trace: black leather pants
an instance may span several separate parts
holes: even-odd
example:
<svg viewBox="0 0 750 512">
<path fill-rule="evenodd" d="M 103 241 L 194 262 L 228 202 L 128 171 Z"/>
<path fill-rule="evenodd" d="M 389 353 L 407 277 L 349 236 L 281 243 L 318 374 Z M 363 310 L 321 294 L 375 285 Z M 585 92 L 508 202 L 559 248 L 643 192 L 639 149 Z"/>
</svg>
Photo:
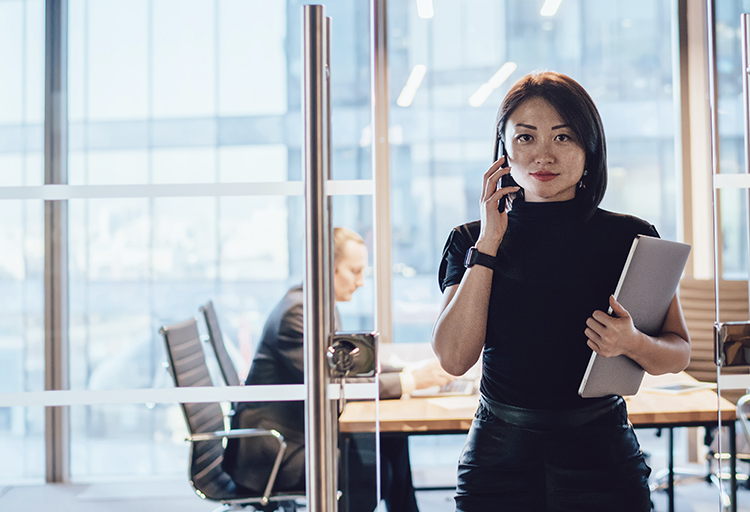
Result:
<svg viewBox="0 0 750 512">
<path fill-rule="evenodd" d="M 651 508 L 648 484 L 650 469 L 646 464 L 632 426 L 628 423 L 625 402 L 621 398 L 604 412 L 598 411 L 593 419 L 576 426 L 544 425 L 537 421 L 530 427 L 518 425 L 518 415 L 503 419 L 491 413 L 487 402 L 481 401 L 459 461 L 456 510 L 462 512 L 508 511 L 543 512 L 648 512 Z"/>
</svg>

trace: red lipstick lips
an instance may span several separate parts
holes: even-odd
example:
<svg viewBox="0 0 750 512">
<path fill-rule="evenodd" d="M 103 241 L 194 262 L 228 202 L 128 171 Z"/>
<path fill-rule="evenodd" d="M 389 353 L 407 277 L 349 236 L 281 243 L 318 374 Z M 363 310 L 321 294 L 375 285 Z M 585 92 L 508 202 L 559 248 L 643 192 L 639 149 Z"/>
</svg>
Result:
<svg viewBox="0 0 750 512">
<path fill-rule="evenodd" d="M 536 179 L 544 182 L 549 181 L 554 179 L 558 176 L 557 174 L 548 172 L 540 171 L 541 172 L 532 173 L 531 175 Z"/>
</svg>

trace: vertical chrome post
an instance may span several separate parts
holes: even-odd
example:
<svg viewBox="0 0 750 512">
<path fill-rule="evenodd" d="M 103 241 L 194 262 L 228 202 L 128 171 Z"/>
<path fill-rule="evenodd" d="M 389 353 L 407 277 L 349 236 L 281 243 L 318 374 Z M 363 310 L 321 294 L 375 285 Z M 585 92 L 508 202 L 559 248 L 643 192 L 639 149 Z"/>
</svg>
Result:
<svg viewBox="0 0 750 512">
<path fill-rule="evenodd" d="M 744 135 L 745 173 L 750 174 L 750 14 L 745 13 L 741 15 L 742 58 L 743 90 Z M 748 255 L 750 255 L 750 233 L 747 238 L 748 246 Z M 748 206 L 750 209 L 750 194 L 748 194 Z"/>
<path fill-rule="evenodd" d="M 381 343 L 392 343 L 391 290 L 391 256 L 390 251 L 391 243 L 389 152 L 388 85 L 386 0 L 371 0 L 371 30 L 370 41 L 371 79 L 372 169 L 374 187 L 373 204 L 374 254 L 374 279 L 376 287 L 375 314 L 375 328 L 379 333 Z"/>
<path fill-rule="evenodd" d="M 45 390 L 69 389 L 68 323 L 68 201 L 45 201 L 45 274 L 44 278 L 45 300 Z M 46 5 L 45 85 L 44 159 L 46 184 L 67 184 L 67 20 L 68 0 L 47 0 Z M 49 407 L 45 409 L 46 482 L 68 482 L 70 473 L 69 407 Z"/>
<path fill-rule="evenodd" d="M 374 188 L 373 192 L 374 272 L 374 279 L 376 290 L 374 318 L 375 330 L 379 332 L 380 342 L 389 343 L 393 342 L 391 307 L 391 231 L 390 202 L 389 143 L 389 113 L 387 35 L 387 0 L 371 0 L 370 29 L 371 105 L 372 148 L 371 152 L 372 172 Z M 381 496 L 380 466 L 379 405 L 376 400 L 376 468 L 376 496 Z"/>
<path fill-rule="evenodd" d="M 720 241 L 721 237 L 720 226 L 720 212 L 715 177 L 720 172 L 719 155 L 718 106 L 716 55 L 715 20 L 715 11 L 714 0 L 706 0 L 707 46 L 708 72 L 708 93 L 710 124 L 710 134 L 711 142 L 710 146 L 712 169 L 712 178 L 711 182 L 713 195 L 713 228 L 714 250 L 714 275 L 716 298 L 715 309 L 716 321 L 719 321 L 719 283 L 721 276 L 721 262 Z"/>
<path fill-rule="evenodd" d="M 330 230 L 325 183 L 328 172 L 328 105 L 326 95 L 326 32 L 324 7 L 319 5 L 303 5 L 303 83 L 302 99 L 304 126 L 303 143 L 304 147 L 305 231 L 306 246 L 304 307 L 305 335 L 304 369 L 307 398 L 305 405 L 306 478 L 308 509 L 313 512 L 333 512 L 336 508 L 336 479 L 334 458 L 333 411 L 328 401 L 327 390 L 330 379 L 325 356 L 331 330 L 330 261 Z"/>
<path fill-rule="evenodd" d="M 324 173 L 326 182 L 333 179 L 332 174 L 332 113 L 331 90 L 331 57 L 332 21 L 330 17 L 325 17 L 325 83 L 326 127 L 325 131 L 326 145 L 326 169 Z M 327 433 L 327 438 L 331 443 L 325 447 L 325 453 L 329 460 L 326 466 L 329 470 L 328 487 L 327 492 L 335 504 L 338 488 L 338 420 L 338 401 L 329 400 L 327 408 L 330 414 L 330 427 Z M 335 322 L 334 302 L 335 292 L 333 285 L 334 254 L 332 249 L 333 245 L 332 237 L 325 240 L 328 255 L 326 268 L 329 272 L 324 282 L 326 286 L 325 303 L 328 307 L 328 323 L 326 341 L 326 346 L 332 344 L 332 336 L 336 329 Z M 325 191 L 326 211 L 325 221 L 326 225 L 325 232 L 328 236 L 332 236 L 333 231 L 332 220 L 332 197 Z M 326 365 L 325 374 L 330 377 L 329 369 Z M 333 511 L 338 507 L 334 505 Z"/>
<path fill-rule="evenodd" d="M 741 36 L 742 44 L 741 53 L 743 93 L 744 135 L 745 173 L 749 172 L 750 166 L 750 113 L 748 110 L 750 107 L 750 98 L 749 79 L 750 65 L 749 58 L 750 50 L 748 46 L 750 43 L 750 14 L 745 13 L 741 15 Z"/>
<path fill-rule="evenodd" d="M 720 281 L 722 277 L 721 228 L 719 194 L 716 184 L 716 176 L 720 171 L 718 116 L 718 100 L 716 54 L 716 42 L 715 29 L 716 25 L 714 0 L 706 0 L 706 25 L 708 68 L 708 94 L 710 118 L 712 177 L 711 181 L 713 209 L 714 274 L 715 308 L 715 320 L 718 325 L 720 321 Z M 732 472 L 730 480 L 730 488 L 729 492 L 732 512 L 737 512 L 737 496 L 736 473 Z M 717 411 L 719 428 L 722 424 L 720 411 L 721 389 L 721 367 L 717 364 Z M 722 427 L 717 432 L 718 453 L 723 453 Z M 722 479 L 719 477 L 719 494 L 723 495 L 724 491 Z"/>
</svg>

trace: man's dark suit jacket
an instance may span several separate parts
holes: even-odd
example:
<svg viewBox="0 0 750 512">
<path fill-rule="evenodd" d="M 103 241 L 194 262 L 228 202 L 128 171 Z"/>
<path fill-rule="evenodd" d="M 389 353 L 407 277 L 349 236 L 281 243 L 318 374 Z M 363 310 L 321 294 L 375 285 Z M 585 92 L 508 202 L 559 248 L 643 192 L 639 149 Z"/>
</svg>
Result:
<svg viewBox="0 0 750 512">
<path fill-rule="evenodd" d="M 290 289 L 269 315 L 263 330 L 262 336 L 246 381 L 246 385 L 299 384 L 304 383 L 303 358 L 303 293 L 301 285 Z M 235 403 L 235 414 L 232 420 L 232 428 L 252 428 L 275 429 L 285 437 L 287 448 L 276 482 L 275 491 L 296 491 L 304 488 L 305 475 L 304 438 L 304 403 L 299 401 Z M 256 491 L 262 491 L 267 481 L 279 444 L 267 438 L 230 439 L 225 452 L 224 468 L 238 484 Z M 379 377 L 381 398 L 399 398 L 401 394 L 400 380 L 397 373 L 382 373 Z"/>
</svg>

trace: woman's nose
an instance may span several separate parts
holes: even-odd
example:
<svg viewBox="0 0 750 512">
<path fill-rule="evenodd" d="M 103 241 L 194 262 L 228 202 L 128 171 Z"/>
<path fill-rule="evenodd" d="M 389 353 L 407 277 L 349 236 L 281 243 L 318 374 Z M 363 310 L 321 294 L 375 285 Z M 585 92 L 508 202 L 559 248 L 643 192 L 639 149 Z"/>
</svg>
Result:
<svg viewBox="0 0 750 512">
<path fill-rule="evenodd" d="M 537 153 L 535 156 L 535 162 L 543 164 L 548 163 L 554 162 L 554 154 L 551 147 L 547 144 L 540 144 L 538 147 Z"/>
</svg>

